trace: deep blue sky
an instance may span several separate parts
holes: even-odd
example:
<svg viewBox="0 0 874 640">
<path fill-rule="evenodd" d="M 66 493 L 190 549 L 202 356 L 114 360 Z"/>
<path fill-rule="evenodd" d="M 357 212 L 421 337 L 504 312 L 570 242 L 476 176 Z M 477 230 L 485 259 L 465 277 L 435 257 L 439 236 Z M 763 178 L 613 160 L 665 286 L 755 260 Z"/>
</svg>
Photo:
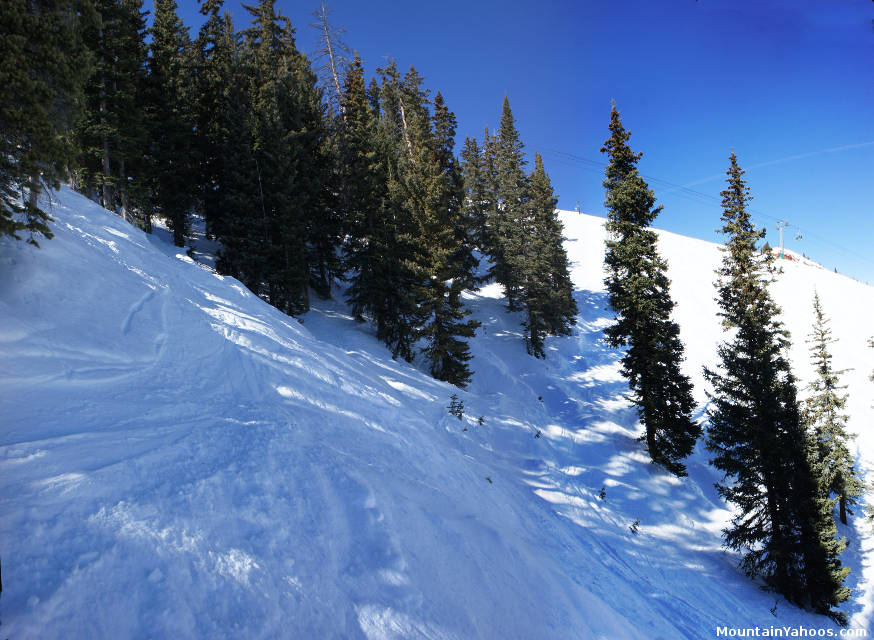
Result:
<svg viewBox="0 0 874 640">
<path fill-rule="evenodd" d="M 369 74 L 392 57 L 403 71 L 414 64 L 432 91 L 440 90 L 459 121 L 458 150 L 466 134 L 481 137 L 483 126 L 497 127 L 502 99 L 507 93 L 528 153 L 541 152 L 563 208 L 604 215 L 602 142 L 606 139 L 611 100 L 615 100 L 634 149 L 644 154 L 639 166 L 664 209 L 654 226 L 718 242 L 719 200 L 730 150 L 734 149 L 753 193 L 757 224 L 768 226 L 768 241 L 776 245 L 775 223 L 782 218 L 790 222 L 786 245 L 846 274 L 874 283 L 874 24 L 874 3 L 867 0 L 699 0 L 518 0 L 446 0 L 426 3 L 373 0 L 328 0 L 333 24 L 346 29 L 345 42 L 360 53 Z M 298 46 L 309 53 L 315 48 L 316 32 L 307 26 L 319 0 L 277 1 L 277 5 L 297 28 Z M 196 28 L 200 21 L 195 0 L 179 1 L 185 23 Z M 234 0 L 226 2 L 241 29 L 249 19 Z"/>
</svg>

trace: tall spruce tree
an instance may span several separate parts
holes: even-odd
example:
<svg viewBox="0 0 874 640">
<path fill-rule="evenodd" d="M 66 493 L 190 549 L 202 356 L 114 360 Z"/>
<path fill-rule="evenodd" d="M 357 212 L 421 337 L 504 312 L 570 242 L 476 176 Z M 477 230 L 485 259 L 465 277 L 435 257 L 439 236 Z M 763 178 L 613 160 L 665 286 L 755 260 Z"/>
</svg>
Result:
<svg viewBox="0 0 874 640">
<path fill-rule="evenodd" d="M 143 206 L 147 191 L 146 178 L 142 164 L 143 150 L 146 146 L 146 114 L 143 107 L 146 75 L 145 13 L 142 9 L 142 0 L 95 0 L 97 19 L 84 30 L 85 42 L 92 54 L 94 65 L 85 90 L 85 109 L 83 118 L 76 130 L 77 143 L 80 149 L 76 179 L 78 188 L 92 197 L 95 189 L 99 191 L 99 201 L 105 207 L 114 211 L 120 205 L 122 215 L 127 219 L 131 217 L 131 206 Z"/>
<path fill-rule="evenodd" d="M 207 224 L 207 231 L 221 242 L 216 266 L 220 272 L 237 278 L 256 295 L 262 295 L 266 249 L 269 229 L 262 205 L 258 166 L 254 151 L 252 113 L 250 106 L 249 61 L 234 29 L 231 15 L 226 11 L 219 26 L 212 27 L 221 34 L 209 37 L 216 41 L 200 59 L 205 90 L 199 107 L 198 143 L 203 150 L 199 153 L 201 178 L 204 182 L 202 204 Z M 202 47 L 207 37 L 202 31 L 199 39 Z M 220 93 L 214 93 L 209 89 L 221 86 Z M 203 27 L 209 29 L 210 17 Z"/>
<path fill-rule="evenodd" d="M 523 270 L 526 257 L 526 225 L 528 188 L 523 147 L 510 106 L 508 96 L 504 97 L 499 130 L 493 144 L 496 205 L 492 211 L 491 229 L 493 238 L 490 255 L 492 262 L 490 276 L 503 286 L 510 312 L 521 310 Z"/>
<path fill-rule="evenodd" d="M 855 468 L 855 462 L 846 442 L 853 436 L 846 432 L 847 416 L 844 412 L 848 394 L 840 392 L 847 388 L 839 384 L 839 377 L 847 370 L 834 370 L 829 345 L 835 342 L 829 327 L 829 321 L 822 308 L 818 294 L 815 294 L 813 303 L 815 323 L 809 340 L 812 363 L 815 369 L 816 376 L 809 386 L 810 397 L 804 402 L 804 422 L 812 441 L 814 467 L 820 479 L 823 494 L 831 500 L 833 495 L 838 502 L 840 522 L 847 525 L 848 506 L 857 504 L 856 498 L 863 493 L 863 482 Z"/>
<path fill-rule="evenodd" d="M 833 609 L 849 597 L 849 589 L 842 586 L 849 569 L 841 566 L 839 556 L 846 542 L 837 540 L 830 501 L 819 492 L 819 480 L 810 456 L 798 404 L 795 381 L 785 354 L 790 342 L 779 318 L 779 309 L 767 291 L 774 274 L 773 255 L 760 253 L 755 246 L 765 233 L 754 226 L 746 206 L 750 197 L 735 156 L 732 152 L 726 190 L 722 191 L 722 232 L 727 236 L 718 283 L 718 300 L 724 328 L 734 331 L 732 339 L 717 348 L 722 363 L 719 371 L 705 369 L 705 376 L 711 385 L 707 447 L 714 454 L 711 463 L 724 473 L 723 483 L 716 485 L 721 495 L 737 508 L 730 527 L 723 531 L 725 546 L 743 552 L 742 566 L 750 576 L 761 576 L 770 588 L 784 595 L 787 599 L 846 624 L 846 615 Z"/>
<path fill-rule="evenodd" d="M 193 153 L 195 146 L 194 96 L 189 93 L 194 84 L 192 74 L 192 58 L 188 31 L 179 17 L 175 0 L 155 0 L 154 20 L 151 30 L 150 56 L 148 61 L 149 84 L 146 102 L 149 121 L 149 141 L 150 181 L 157 213 L 166 219 L 173 233 L 174 245 L 183 247 L 190 228 L 189 213 L 195 202 L 196 194 L 197 163 Z"/>
<path fill-rule="evenodd" d="M 702 429 L 691 417 L 694 406 L 689 379 L 681 371 L 683 349 L 678 325 L 670 319 L 674 304 L 670 296 L 666 262 L 658 255 L 656 234 L 647 228 L 663 208 L 655 205 L 655 196 L 638 172 L 637 163 L 642 154 L 633 152 L 628 145 L 629 132 L 625 130 L 614 104 L 611 112 L 610 137 L 601 149 L 609 158 L 604 185 L 607 191 L 605 205 L 608 210 L 607 229 L 609 233 L 605 262 L 608 274 L 605 283 L 617 322 L 603 331 L 608 342 L 613 347 L 627 347 L 622 360 L 622 370 L 632 390 L 632 396 L 645 429 L 645 440 L 651 460 L 679 476 L 687 475 L 681 460 L 690 454 Z"/>
<path fill-rule="evenodd" d="M 471 230 L 463 211 L 463 181 L 458 163 L 454 155 L 454 141 L 457 122 L 439 92 L 434 97 L 431 127 L 422 129 L 431 133 L 431 139 L 423 141 L 428 153 L 421 160 L 419 168 L 425 190 L 420 222 L 422 249 L 427 277 L 423 292 L 426 321 L 419 333 L 427 342 L 424 352 L 434 377 L 464 387 L 473 374 L 467 364 L 471 357 L 467 343 L 464 339 L 473 337 L 479 322 L 465 319 L 472 313 L 463 304 L 462 293 L 474 287 L 477 262 L 472 253 Z"/>
<path fill-rule="evenodd" d="M 325 132 L 321 96 L 308 60 L 296 47 L 293 27 L 287 19 L 276 12 L 274 0 L 261 0 L 256 6 L 244 6 L 252 17 L 252 27 L 245 32 L 252 148 L 257 184 L 254 203 L 259 222 L 251 231 L 262 241 L 249 243 L 247 261 L 253 270 L 248 279 L 271 304 L 290 314 L 302 313 L 309 308 L 309 290 L 314 263 L 313 238 L 324 230 L 318 226 L 317 208 L 329 168 L 323 153 Z"/>
<path fill-rule="evenodd" d="M 421 322 L 421 313 L 415 291 L 421 280 L 417 259 L 417 239 L 414 222 L 405 202 L 406 192 L 403 181 L 403 165 L 410 150 L 404 142 L 403 121 L 401 114 L 401 78 L 394 62 L 377 71 L 381 77 L 381 86 L 372 81 L 366 96 L 375 124 L 375 133 L 368 143 L 362 144 L 363 149 L 373 148 L 374 156 L 365 161 L 371 165 L 375 197 L 361 217 L 351 219 L 354 229 L 347 241 L 347 263 L 352 271 L 348 297 L 359 320 L 367 316 L 376 324 L 378 338 L 390 348 L 393 356 L 413 360 L 417 328 Z M 361 89 L 350 89 L 350 79 L 347 78 L 345 104 L 350 125 L 355 126 L 358 116 L 347 111 L 354 108 L 350 92 Z M 360 134 L 366 137 L 371 132 L 365 127 Z"/>
<path fill-rule="evenodd" d="M 117 142 L 117 181 L 116 194 L 121 214 L 125 219 L 138 224 L 147 231 L 151 231 L 151 216 L 155 205 L 149 186 L 149 165 L 143 154 L 149 127 L 148 115 L 144 106 L 149 85 L 147 65 L 147 46 L 145 42 L 147 12 L 142 9 L 142 0 L 119 0 L 118 29 L 126 43 L 126 50 L 121 56 L 128 71 L 135 78 L 132 83 L 129 77 L 123 82 L 117 82 L 116 89 L 120 102 L 129 106 L 130 110 L 119 119 L 119 127 L 122 133 Z M 117 90 L 120 85 L 124 91 Z"/>
<path fill-rule="evenodd" d="M 486 219 L 488 203 L 487 191 L 488 187 L 483 168 L 483 150 L 479 147 L 476 138 L 466 137 L 462 148 L 461 159 L 461 170 L 464 192 L 464 198 L 463 211 L 471 232 L 471 241 L 480 251 L 484 251 L 487 245 L 486 232 Z"/>
<path fill-rule="evenodd" d="M 391 348 L 394 355 L 412 359 L 416 342 L 423 341 L 423 353 L 435 377 L 463 387 L 472 375 L 467 365 L 470 355 L 465 338 L 473 336 L 477 323 L 465 319 L 470 313 L 463 305 L 461 293 L 473 286 L 476 263 L 470 241 L 471 230 L 463 208 L 463 182 L 458 162 L 453 153 L 456 120 L 438 92 L 432 104 L 421 77 L 413 67 L 402 79 L 394 63 L 379 71 L 383 86 L 365 92 L 362 67 L 357 57 L 350 68 L 343 93 L 344 137 L 340 155 L 346 168 L 344 206 L 352 227 L 347 236 L 345 252 L 350 284 L 347 296 L 357 317 L 371 316 L 377 326 L 377 336 Z"/>
<path fill-rule="evenodd" d="M 375 285 L 369 271 L 371 266 L 379 257 L 373 253 L 375 243 L 371 233 L 381 221 L 381 211 L 385 197 L 385 177 L 376 146 L 377 114 L 371 109 L 365 89 L 363 67 L 357 52 L 346 70 L 341 89 L 340 101 L 347 116 L 343 125 L 339 127 L 340 213 L 346 225 L 347 242 L 344 247 L 346 258 L 345 269 L 351 271 L 350 302 L 356 307 L 355 301 L 361 296 L 361 307 L 367 306 L 363 299 L 370 297 L 363 292 Z"/>
<path fill-rule="evenodd" d="M 205 216 L 207 234 L 214 237 L 222 235 L 223 215 L 226 211 L 227 187 L 225 183 L 225 172 L 235 159 L 227 155 L 232 126 L 228 119 L 235 93 L 234 75 L 239 66 L 239 53 L 232 23 L 229 15 L 225 19 L 221 14 L 224 0 L 201 0 L 200 12 L 205 18 L 194 44 L 194 76 L 197 86 L 196 102 L 194 107 L 196 127 L 195 145 L 198 164 L 197 185 L 201 211 Z"/>
<path fill-rule="evenodd" d="M 340 177 L 337 168 L 339 164 L 339 138 L 336 132 L 342 118 L 329 114 L 322 103 L 321 91 L 313 84 L 310 104 L 319 114 L 315 122 L 319 131 L 319 143 L 313 150 L 312 160 L 309 167 L 313 177 L 314 188 L 308 217 L 307 236 L 308 284 L 318 296 L 324 299 L 331 298 L 334 280 L 342 279 L 344 268 L 340 249 L 343 243 L 345 223 L 340 211 Z"/>
<path fill-rule="evenodd" d="M 434 377 L 463 387 L 472 375 L 466 363 L 471 358 L 464 338 L 473 336 L 477 323 L 464 320 L 471 313 L 462 305 L 461 292 L 472 286 L 475 267 L 462 210 L 462 183 L 453 151 L 456 121 L 438 92 L 433 102 L 433 116 L 429 114 L 430 94 L 423 86 L 423 79 L 412 66 L 398 86 L 396 95 L 400 129 L 396 151 L 398 159 L 398 179 L 395 192 L 399 205 L 408 212 L 413 238 L 413 275 L 415 282 L 412 292 L 419 314 L 414 337 L 425 341 L 423 352 Z"/>
<path fill-rule="evenodd" d="M 497 135 L 489 133 L 489 128 L 485 126 L 481 148 L 481 160 L 480 171 L 483 187 L 483 226 L 480 236 L 481 245 L 480 250 L 494 261 L 501 253 L 498 241 L 497 223 L 499 219 L 498 209 L 499 205 L 496 159 L 498 142 Z M 491 271 L 486 277 L 490 278 L 494 276 Z"/>
<path fill-rule="evenodd" d="M 0 235 L 21 239 L 20 233 L 27 234 L 27 242 L 37 245 L 37 237 L 51 238 L 50 215 L 39 205 L 39 194 L 48 188 L 57 189 L 72 162 L 75 151 L 71 133 L 81 112 L 83 88 L 91 62 L 82 37 L 83 26 L 95 18 L 89 2 L 74 0 L 1 0 L 0 5 L 0 125 Z"/>
<path fill-rule="evenodd" d="M 384 288 L 392 285 L 389 261 L 393 259 L 393 233 L 391 216 L 387 209 L 388 201 L 385 150 L 380 148 L 377 115 L 369 104 L 364 85 L 364 72 L 360 59 L 356 54 L 352 63 L 348 66 L 342 89 L 342 100 L 345 122 L 340 128 L 339 162 L 340 178 L 340 211 L 346 227 L 346 241 L 344 245 L 344 267 L 348 274 L 347 298 L 357 319 L 363 321 L 365 315 L 372 317 L 382 340 L 386 336 L 383 324 L 392 311 L 389 301 L 391 292 Z"/>
<path fill-rule="evenodd" d="M 558 218 L 556 207 L 557 201 L 549 177 L 545 172 L 540 154 L 535 154 L 535 168 L 528 178 L 528 203 L 530 210 L 527 249 L 528 258 L 523 266 L 523 304 L 526 316 L 524 323 L 527 350 L 536 357 L 544 357 L 544 336 L 549 335 L 569 335 L 574 324 L 577 307 L 573 297 L 573 289 L 570 277 L 567 256 L 563 246 L 562 224 Z"/>
</svg>

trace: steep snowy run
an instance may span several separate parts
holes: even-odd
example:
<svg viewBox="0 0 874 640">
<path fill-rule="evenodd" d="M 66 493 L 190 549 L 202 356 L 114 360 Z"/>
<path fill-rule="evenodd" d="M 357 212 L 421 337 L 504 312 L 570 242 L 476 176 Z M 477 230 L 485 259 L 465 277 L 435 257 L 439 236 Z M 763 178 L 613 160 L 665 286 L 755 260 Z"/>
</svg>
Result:
<svg viewBox="0 0 874 640">
<path fill-rule="evenodd" d="M 0 605 L 3 638 L 663 638 L 713 638 L 718 627 L 789 626 L 838 630 L 827 618 L 805 612 L 762 590 L 737 568 L 737 555 L 721 548 L 720 531 L 730 516 L 712 485 L 718 479 L 700 442 L 689 464 L 690 477 L 681 482 L 648 463 L 617 361 L 620 353 L 604 346 L 600 330 L 613 319 L 602 287 L 603 219 L 572 213 L 563 214 L 580 315 L 572 337 L 548 339 L 545 362 L 525 354 L 518 317 L 505 311 L 498 287 L 489 286 L 467 300 L 482 324 L 472 345 L 474 380 L 465 392 L 431 379 L 420 367 L 393 360 L 368 325 L 356 324 L 341 301 L 321 302 L 299 322 L 273 309 L 240 286 L 65 188 L 52 205 L 54 238 L 38 248 L 0 240 L 0 549 L 4 589 Z M 874 458 L 872 419 L 874 352 L 867 347 L 874 310 L 874 288 L 800 262 L 787 262 L 773 290 L 793 339 L 792 358 L 803 387 L 811 373 L 805 339 L 811 328 L 813 290 L 818 290 L 836 337 L 834 360 L 848 386 L 850 422 L 866 465 Z M 716 365 L 716 343 L 722 338 L 712 284 L 720 257 L 717 245 L 661 232 L 659 249 L 668 260 L 690 375 L 703 413 L 702 365 Z M 874 620 L 874 536 L 860 509 L 841 533 L 851 541 L 842 559 L 851 569 L 850 627 L 869 628 Z M 454 392 L 465 405 L 461 421 L 446 411 Z"/>
</svg>

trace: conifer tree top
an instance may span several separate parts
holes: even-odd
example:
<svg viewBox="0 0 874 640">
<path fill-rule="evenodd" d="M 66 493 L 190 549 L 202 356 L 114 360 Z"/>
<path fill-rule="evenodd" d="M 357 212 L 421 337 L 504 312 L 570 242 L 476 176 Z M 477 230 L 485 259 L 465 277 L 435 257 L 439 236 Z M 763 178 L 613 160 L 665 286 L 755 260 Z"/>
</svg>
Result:
<svg viewBox="0 0 874 640">
<path fill-rule="evenodd" d="M 606 177 L 603 183 L 607 193 L 605 204 L 608 210 L 608 217 L 612 225 L 628 223 L 642 227 L 648 227 L 664 207 L 655 205 L 655 195 L 638 172 L 637 163 L 642 156 L 640 152 L 634 153 L 628 144 L 630 134 L 622 124 L 619 113 L 614 103 L 612 107 L 609 129 L 611 135 L 601 148 L 601 152 L 607 154 L 610 160 L 606 169 Z M 620 231 L 617 227 L 612 231 Z"/>
<path fill-rule="evenodd" d="M 751 233 L 755 231 L 747 206 L 752 199 L 749 188 L 742 177 L 745 172 L 738 164 L 736 155 L 732 149 L 730 156 L 730 166 L 726 173 L 728 177 L 727 179 L 728 187 L 720 192 L 723 212 L 721 218 L 724 224 L 720 232 L 731 235 L 739 231 Z M 759 238 L 764 236 L 764 230 L 755 232 Z"/>
<path fill-rule="evenodd" d="M 198 0 L 201 5 L 199 9 L 200 13 L 205 16 L 217 16 L 223 6 L 223 0 Z"/>
<path fill-rule="evenodd" d="M 523 145 L 515 123 L 514 117 L 512 113 L 508 97 L 509 96 L 505 95 L 502 110 L 498 135 L 500 144 L 502 148 L 508 156 L 512 157 L 517 164 L 518 168 L 524 167 L 525 161 L 522 153 Z"/>
</svg>

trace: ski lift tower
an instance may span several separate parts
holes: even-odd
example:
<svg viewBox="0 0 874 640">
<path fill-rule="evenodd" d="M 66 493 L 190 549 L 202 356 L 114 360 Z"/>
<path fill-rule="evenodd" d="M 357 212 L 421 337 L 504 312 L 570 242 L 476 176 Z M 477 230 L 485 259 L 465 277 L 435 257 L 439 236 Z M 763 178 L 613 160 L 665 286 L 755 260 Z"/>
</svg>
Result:
<svg viewBox="0 0 874 640">
<path fill-rule="evenodd" d="M 786 220 L 782 220 L 777 223 L 776 228 L 779 232 L 780 236 L 780 252 L 779 256 L 782 260 L 784 257 L 784 247 L 783 230 L 790 225 Z"/>
</svg>

